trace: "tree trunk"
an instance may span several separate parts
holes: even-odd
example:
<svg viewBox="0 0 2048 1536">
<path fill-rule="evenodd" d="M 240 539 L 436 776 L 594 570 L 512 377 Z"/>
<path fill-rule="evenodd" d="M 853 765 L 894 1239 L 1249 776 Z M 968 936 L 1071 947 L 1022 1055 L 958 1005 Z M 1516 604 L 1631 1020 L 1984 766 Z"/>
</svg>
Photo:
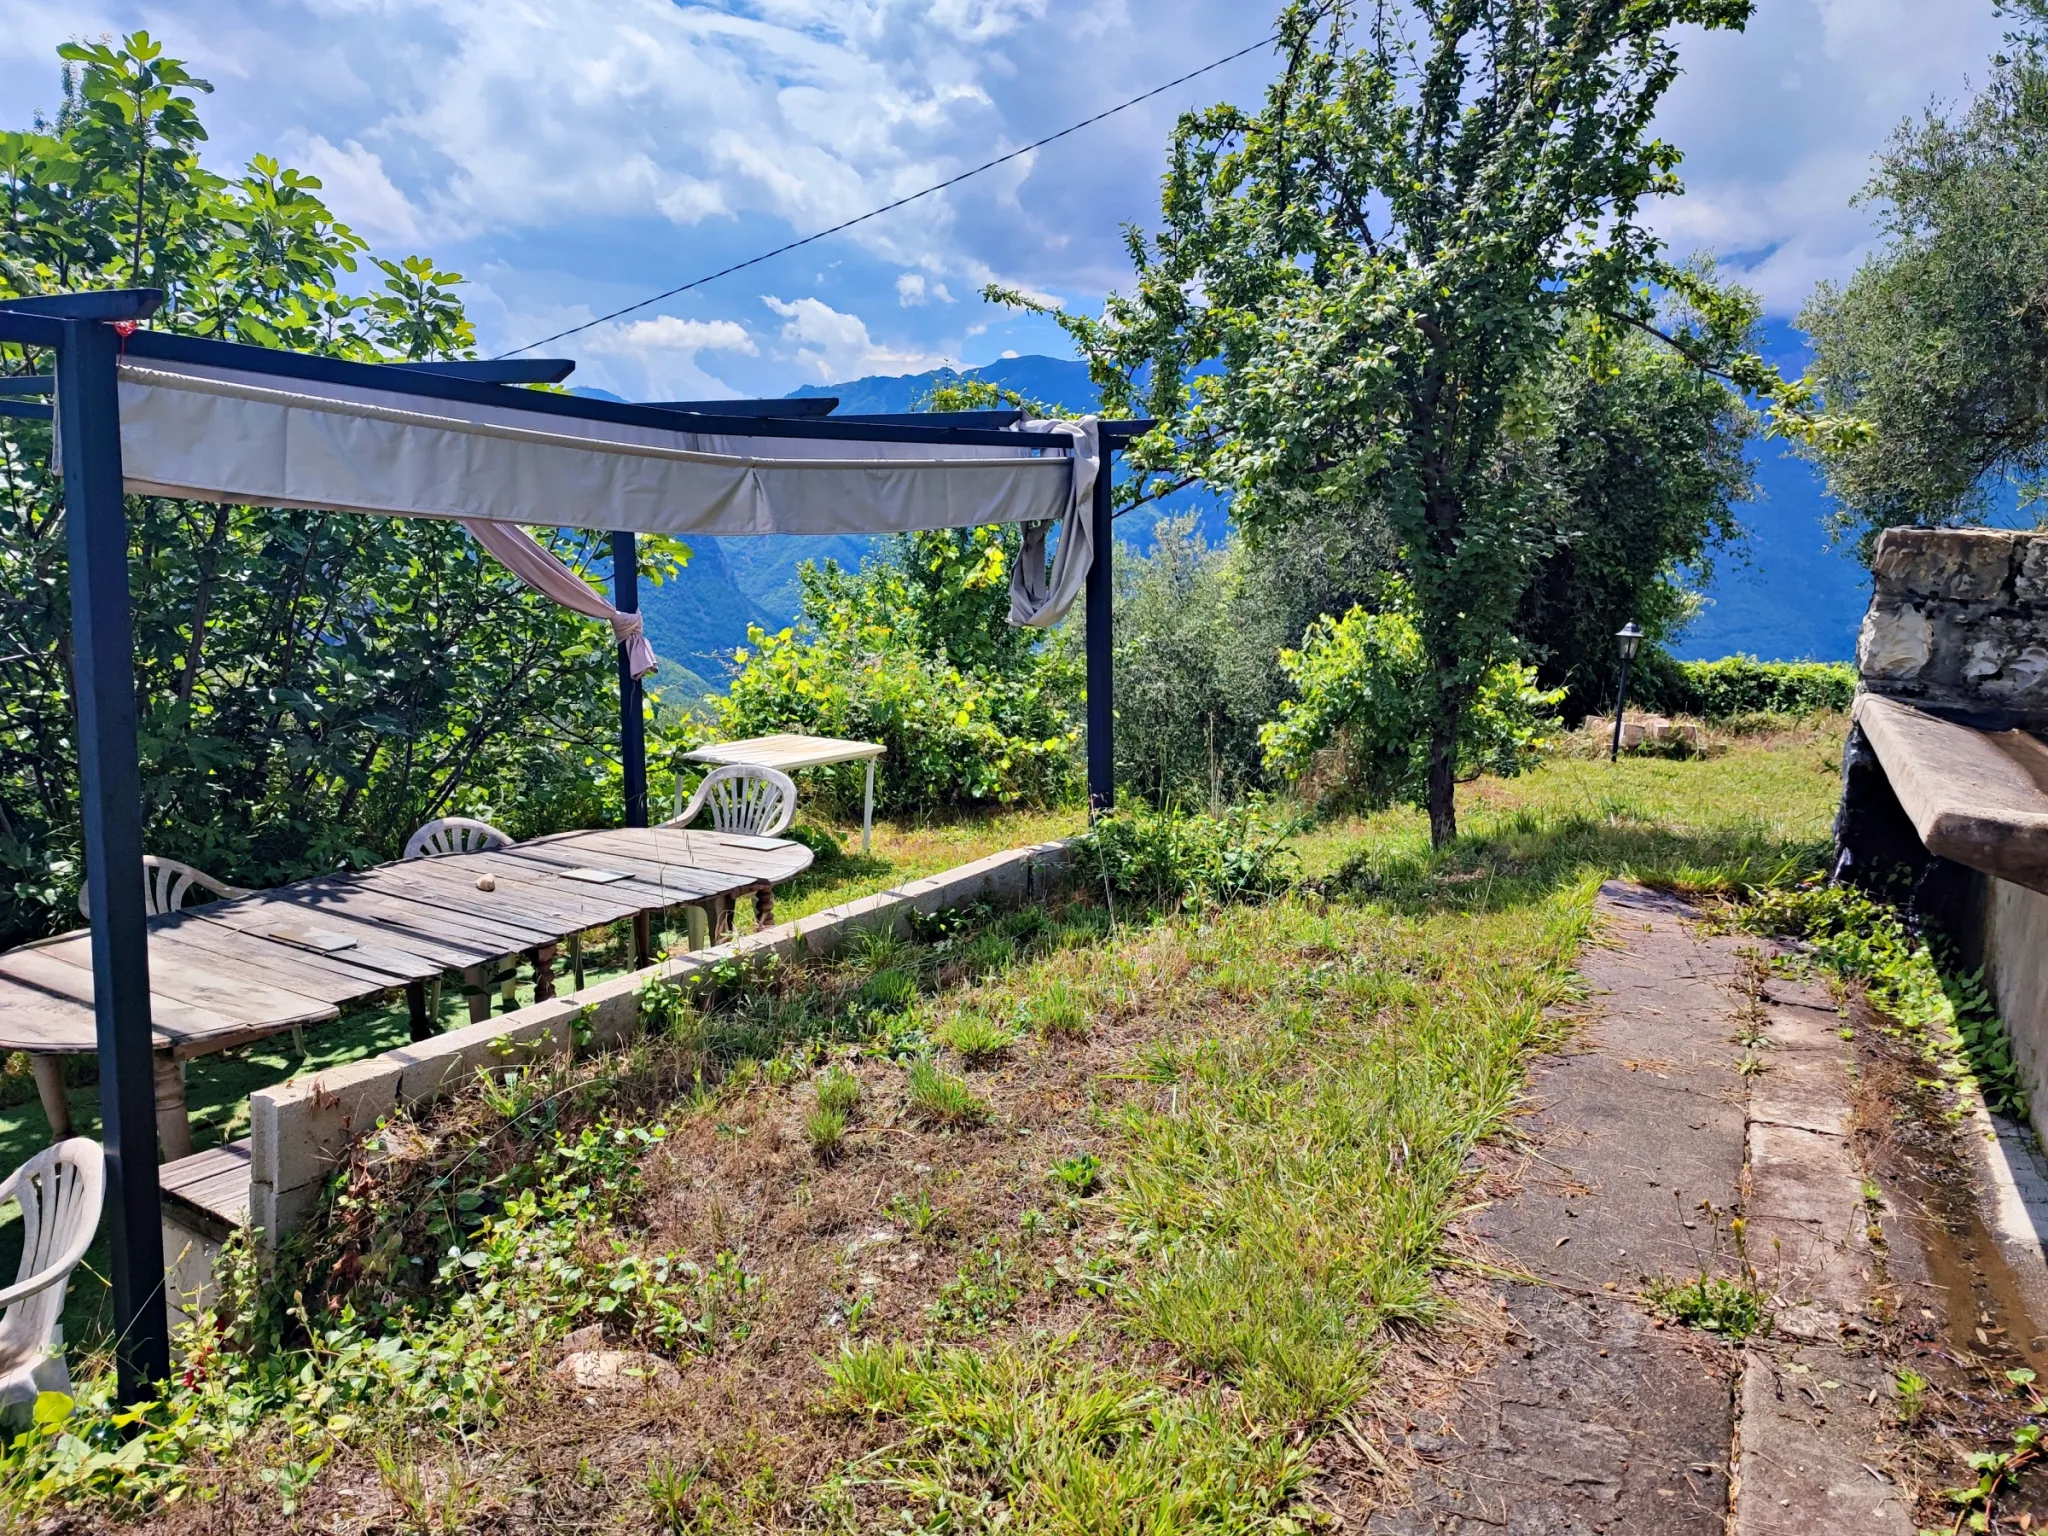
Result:
<svg viewBox="0 0 2048 1536">
<path fill-rule="evenodd" d="M 1427 783 L 1427 803 L 1432 847 L 1440 849 L 1453 840 L 1457 832 L 1455 802 L 1457 751 L 1462 704 L 1447 700 L 1440 693 L 1430 732 Z"/>
</svg>

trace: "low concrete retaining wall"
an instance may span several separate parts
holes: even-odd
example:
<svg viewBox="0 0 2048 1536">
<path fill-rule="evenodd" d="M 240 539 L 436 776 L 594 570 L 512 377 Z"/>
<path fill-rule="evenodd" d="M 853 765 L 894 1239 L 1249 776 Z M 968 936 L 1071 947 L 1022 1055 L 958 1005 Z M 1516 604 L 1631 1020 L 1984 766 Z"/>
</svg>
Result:
<svg viewBox="0 0 2048 1536">
<path fill-rule="evenodd" d="M 1049 893 L 1066 869 L 1071 843 L 1060 841 L 1014 849 L 695 953 L 674 957 L 646 969 L 367 1059 L 253 1093 L 249 1221 L 269 1247 L 304 1219 L 316 1203 L 325 1180 L 354 1143 L 392 1112 L 433 1100 L 472 1080 L 475 1072 L 522 1048 L 538 1056 L 573 1050 L 578 1020 L 587 1017 L 592 1049 L 615 1045 L 630 1036 L 638 1024 L 638 995 L 651 980 L 668 979 L 687 986 L 719 960 L 773 953 L 789 956 L 829 954 L 855 933 L 880 927 L 907 929 L 910 916 L 981 901 L 1017 906 Z"/>
<path fill-rule="evenodd" d="M 2048 1143 L 2048 895 L 2001 879 L 1980 875 L 1979 914 L 1974 927 L 1976 957 L 1984 967 L 1986 985 L 2007 1032 L 2028 1098 L 2034 1129 Z"/>
</svg>

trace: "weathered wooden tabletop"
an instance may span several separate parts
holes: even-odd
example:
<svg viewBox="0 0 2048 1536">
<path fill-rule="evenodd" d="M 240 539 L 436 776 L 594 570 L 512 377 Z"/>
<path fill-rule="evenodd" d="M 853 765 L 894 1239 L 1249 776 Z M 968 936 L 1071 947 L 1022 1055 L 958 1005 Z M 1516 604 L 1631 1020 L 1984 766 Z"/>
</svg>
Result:
<svg viewBox="0 0 2048 1536">
<path fill-rule="evenodd" d="M 180 1059 L 212 1053 L 336 1016 L 342 1007 L 412 982 L 504 957 L 624 918 L 779 883 L 808 868 L 813 855 L 799 842 L 693 830 L 651 828 L 566 832 L 493 851 L 408 861 L 323 877 L 149 919 L 149 963 L 156 1048 Z M 0 1049 L 53 1054 L 96 1050 L 89 934 L 83 930 L 0 953 Z M 495 889 L 477 887 L 487 873 Z"/>
</svg>

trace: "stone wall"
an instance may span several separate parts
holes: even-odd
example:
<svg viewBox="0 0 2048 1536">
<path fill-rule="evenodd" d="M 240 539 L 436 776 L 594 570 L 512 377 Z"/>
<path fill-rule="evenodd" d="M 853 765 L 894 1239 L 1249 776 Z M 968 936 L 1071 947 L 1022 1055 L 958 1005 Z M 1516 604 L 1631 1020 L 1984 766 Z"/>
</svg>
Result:
<svg viewBox="0 0 2048 1536">
<path fill-rule="evenodd" d="M 1894 528 L 1880 535 L 1873 563 L 1874 597 L 1859 637 L 1858 662 L 1864 688 L 1933 712 L 1996 728 L 2048 726 L 2048 533 Z"/>
</svg>

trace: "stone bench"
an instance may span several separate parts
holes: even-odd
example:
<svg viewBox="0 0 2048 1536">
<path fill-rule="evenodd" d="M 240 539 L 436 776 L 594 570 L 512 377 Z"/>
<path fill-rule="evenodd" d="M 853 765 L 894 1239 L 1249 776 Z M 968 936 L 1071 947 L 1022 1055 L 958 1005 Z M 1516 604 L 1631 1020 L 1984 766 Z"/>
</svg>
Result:
<svg viewBox="0 0 2048 1536">
<path fill-rule="evenodd" d="M 2048 744 L 2021 730 L 1983 731 L 1945 720 L 1897 701 L 1865 693 L 1855 704 L 1854 719 L 1881 763 L 1894 795 L 1929 852 L 2005 881 L 2048 894 Z"/>
<path fill-rule="evenodd" d="M 229 1234 L 247 1224 L 267 1250 L 311 1213 L 331 1172 L 388 1114 L 426 1104 L 473 1080 L 476 1071 L 526 1056 L 566 1054 L 584 1029 L 591 1049 L 604 1049 L 626 1040 L 638 1024 L 638 997 L 651 980 L 668 980 L 691 988 L 710 967 L 730 958 L 829 954 L 858 932 L 885 927 L 903 933 L 912 916 L 983 901 L 1013 907 L 1050 893 L 1065 871 L 1071 843 L 1063 840 L 1013 849 L 794 921 L 788 922 L 456 1030 L 252 1093 L 250 1138 L 164 1165 L 161 1175 L 169 1305 L 175 1322 L 204 1303 L 215 1263 Z"/>
</svg>

